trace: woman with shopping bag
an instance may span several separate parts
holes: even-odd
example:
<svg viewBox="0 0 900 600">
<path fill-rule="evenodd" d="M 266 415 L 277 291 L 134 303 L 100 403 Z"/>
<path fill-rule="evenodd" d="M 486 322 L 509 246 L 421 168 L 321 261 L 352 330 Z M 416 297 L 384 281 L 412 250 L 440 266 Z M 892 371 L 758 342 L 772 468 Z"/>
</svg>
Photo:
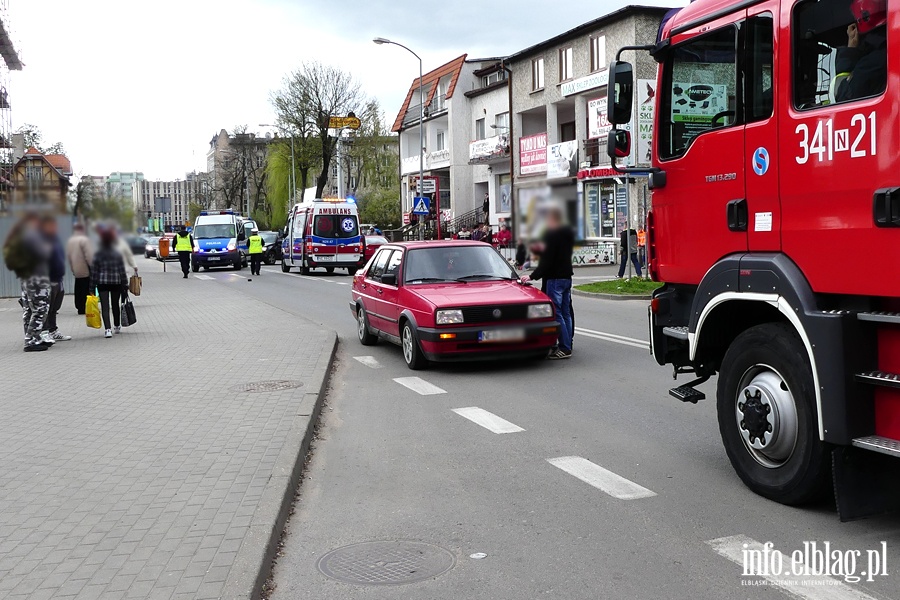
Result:
<svg viewBox="0 0 900 600">
<path fill-rule="evenodd" d="M 121 333 L 120 300 L 127 295 L 128 279 L 125 268 L 125 262 L 122 254 L 117 250 L 116 237 L 116 232 L 114 228 L 102 226 L 97 228 L 100 239 L 100 250 L 95 254 L 91 272 L 91 289 L 96 289 L 98 293 L 104 330 L 104 337 L 109 338 L 113 337 L 113 330 L 116 334 Z M 114 330 L 110 322 L 110 311 L 112 311 Z"/>
</svg>

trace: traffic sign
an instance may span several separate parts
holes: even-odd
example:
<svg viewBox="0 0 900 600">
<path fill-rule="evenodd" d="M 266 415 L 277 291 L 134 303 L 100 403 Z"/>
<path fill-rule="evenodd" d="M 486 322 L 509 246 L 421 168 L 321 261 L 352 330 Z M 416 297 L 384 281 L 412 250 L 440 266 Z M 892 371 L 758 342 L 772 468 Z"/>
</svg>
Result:
<svg viewBox="0 0 900 600">
<path fill-rule="evenodd" d="M 436 193 L 436 187 L 437 183 L 435 179 L 431 178 L 425 178 L 422 183 L 419 183 L 417 179 L 416 188 L 417 192 L 421 193 L 430 194 Z"/>
<path fill-rule="evenodd" d="M 430 203 L 428 198 L 422 197 L 414 197 L 414 203 L 412 212 L 415 214 L 424 215 L 430 214 Z"/>
<path fill-rule="evenodd" d="M 358 117 L 351 115 L 352 116 L 342 117 L 331 116 L 329 119 L 329 128 L 332 129 L 345 129 L 344 128 L 356 130 L 360 128 L 361 122 Z"/>
</svg>

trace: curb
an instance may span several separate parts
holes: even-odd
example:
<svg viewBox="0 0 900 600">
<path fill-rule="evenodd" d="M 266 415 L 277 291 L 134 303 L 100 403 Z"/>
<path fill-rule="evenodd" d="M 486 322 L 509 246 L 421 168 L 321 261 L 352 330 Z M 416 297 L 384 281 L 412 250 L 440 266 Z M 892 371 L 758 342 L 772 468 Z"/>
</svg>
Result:
<svg viewBox="0 0 900 600">
<path fill-rule="evenodd" d="M 274 469 L 264 489 L 257 509 L 252 517 L 249 529 L 238 551 L 225 583 L 222 599 L 233 600 L 256 600 L 260 598 L 264 584 L 270 574 L 281 536 L 289 516 L 324 400 L 329 382 L 338 344 L 337 334 L 333 330 L 317 362 L 317 371 L 304 394 L 285 442 L 276 460 Z"/>
<path fill-rule="evenodd" d="M 579 290 L 572 288 L 572 294 L 574 295 L 599 299 L 620 301 L 639 300 L 647 301 L 652 299 L 652 296 L 648 295 L 627 295 L 613 294 L 590 292 Z"/>
</svg>

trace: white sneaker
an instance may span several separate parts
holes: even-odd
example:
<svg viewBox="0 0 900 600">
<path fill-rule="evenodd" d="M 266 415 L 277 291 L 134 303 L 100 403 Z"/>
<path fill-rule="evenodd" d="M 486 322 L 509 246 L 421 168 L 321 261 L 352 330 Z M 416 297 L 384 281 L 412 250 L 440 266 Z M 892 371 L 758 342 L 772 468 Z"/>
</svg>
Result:
<svg viewBox="0 0 900 600">
<path fill-rule="evenodd" d="M 40 338 L 42 342 L 52 345 L 54 343 L 54 339 L 53 338 L 48 331 L 42 331 L 40 335 Z"/>
<path fill-rule="evenodd" d="M 72 339 L 72 337 L 67 335 L 61 334 L 58 330 L 53 332 L 50 336 L 53 340 L 58 341 L 68 341 Z"/>
<path fill-rule="evenodd" d="M 113 334 L 112 335 L 112 330 L 106 328 L 104 336 L 106 338 L 111 338 Z"/>
<path fill-rule="evenodd" d="M 122 330 L 122 327 L 120 326 L 115 326 L 114 329 L 114 333 L 116 334 L 120 334 Z"/>
</svg>

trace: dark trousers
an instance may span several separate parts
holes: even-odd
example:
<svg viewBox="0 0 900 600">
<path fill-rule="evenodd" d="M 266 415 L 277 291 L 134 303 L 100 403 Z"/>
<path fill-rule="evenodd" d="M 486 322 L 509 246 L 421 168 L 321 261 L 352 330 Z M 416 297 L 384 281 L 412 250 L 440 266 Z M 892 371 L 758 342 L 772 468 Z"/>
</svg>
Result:
<svg viewBox="0 0 900 600">
<path fill-rule="evenodd" d="M 260 275 L 261 264 L 263 255 L 260 253 L 255 254 L 250 254 L 251 266 L 251 274 L 256 275 Z"/>
<path fill-rule="evenodd" d="M 186 277 L 188 274 L 190 269 L 191 253 L 190 251 L 182 251 L 177 253 L 178 255 L 181 267 L 182 272 Z"/>
<path fill-rule="evenodd" d="M 121 325 L 120 300 L 123 294 L 123 288 L 120 286 L 98 286 L 99 298 L 104 329 L 111 329 L 110 320 L 110 311 L 112 311 L 113 324 L 117 327 Z"/>
<path fill-rule="evenodd" d="M 76 278 L 74 288 L 74 300 L 76 309 L 79 315 L 85 314 L 86 298 L 89 292 L 90 282 L 90 277 L 86 277 L 84 278 Z"/>
<path fill-rule="evenodd" d="M 641 278 L 642 272 L 640 263 L 638 260 L 638 256 L 636 252 L 630 254 L 631 260 L 634 267 L 636 271 L 637 276 Z M 625 253 L 621 255 L 620 267 L 618 273 L 618 277 L 623 277 L 626 269 L 627 262 Z"/>
<path fill-rule="evenodd" d="M 51 283 L 51 287 L 49 305 L 49 310 L 44 329 L 52 333 L 58 329 L 57 322 L 57 314 L 62 305 L 65 292 L 64 291 L 62 282 Z"/>
</svg>

